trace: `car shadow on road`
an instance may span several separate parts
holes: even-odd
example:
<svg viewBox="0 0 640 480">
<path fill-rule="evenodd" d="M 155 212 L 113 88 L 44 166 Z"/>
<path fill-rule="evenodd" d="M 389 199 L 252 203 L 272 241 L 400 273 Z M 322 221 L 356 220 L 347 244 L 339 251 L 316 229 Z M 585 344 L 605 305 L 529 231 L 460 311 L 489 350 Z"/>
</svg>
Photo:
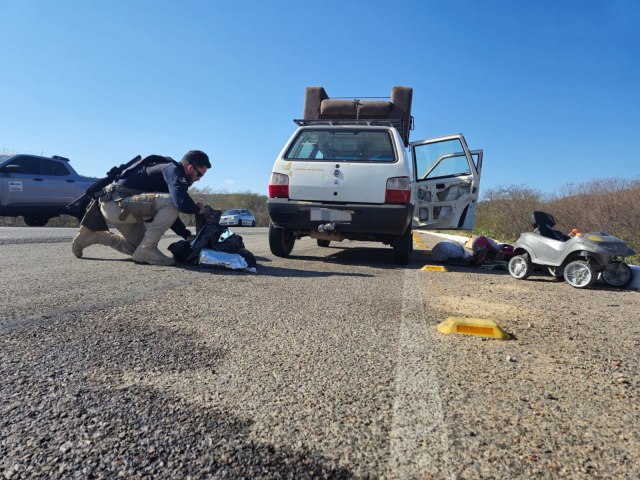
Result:
<svg viewBox="0 0 640 480">
<path fill-rule="evenodd" d="M 358 247 L 342 248 L 338 247 L 325 247 L 321 250 L 327 255 L 298 255 L 292 254 L 289 258 L 298 260 L 302 260 L 322 263 L 371 267 L 387 269 L 402 269 L 407 268 L 407 265 L 394 264 L 391 248 Z"/>
<path fill-rule="evenodd" d="M 339 276 L 346 277 L 374 277 L 375 275 L 360 273 L 350 272 L 323 271 L 307 270 L 296 269 L 278 266 L 279 267 L 271 266 L 259 265 L 257 271 L 260 276 L 267 275 L 277 277 L 307 277 L 314 278 Z"/>
</svg>

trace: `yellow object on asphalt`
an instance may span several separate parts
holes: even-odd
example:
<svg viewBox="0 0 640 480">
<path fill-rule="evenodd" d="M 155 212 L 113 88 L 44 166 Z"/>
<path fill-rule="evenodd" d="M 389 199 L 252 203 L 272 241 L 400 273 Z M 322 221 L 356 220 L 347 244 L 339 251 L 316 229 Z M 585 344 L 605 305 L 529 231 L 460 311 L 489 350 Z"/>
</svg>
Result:
<svg viewBox="0 0 640 480">
<path fill-rule="evenodd" d="M 442 333 L 448 334 L 455 333 L 508 340 L 511 336 L 503 330 L 494 320 L 474 318 L 450 317 L 438 325 L 437 329 Z"/>
<path fill-rule="evenodd" d="M 422 271 L 431 271 L 448 272 L 448 270 L 446 267 L 439 265 L 426 265 L 421 268 Z"/>
<path fill-rule="evenodd" d="M 419 235 L 414 232 L 412 235 L 414 244 L 419 248 L 428 250 L 428 246 L 427 246 Z"/>
</svg>

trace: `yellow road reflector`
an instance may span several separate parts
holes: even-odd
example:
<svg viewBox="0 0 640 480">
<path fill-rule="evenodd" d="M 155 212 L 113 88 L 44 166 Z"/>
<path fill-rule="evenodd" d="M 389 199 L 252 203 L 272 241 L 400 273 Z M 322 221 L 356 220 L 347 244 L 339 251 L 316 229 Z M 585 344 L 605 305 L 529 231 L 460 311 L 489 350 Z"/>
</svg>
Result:
<svg viewBox="0 0 640 480">
<path fill-rule="evenodd" d="M 415 233 L 412 233 L 413 240 L 416 246 L 420 247 L 418 248 L 428 249 L 427 245 L 424 242 L 420 236 Z"/>
<path fill-rule="evenodd" d="M 442 333 L 448 334 L 453 333 L 457 333 L 485 337 L 496 338 L 506 340 L 510 339 L 510 335 L 503 330 L 499 325 L 492 320 L 475 318 L 449 317 L 438 325 L 437 329 Z"/>
<path fill-rule="evenodd" d="M 431 271 L 448 272 L 448 270 L 446 267 L 439 265 L 426 265 L 421 268 L 422 271 Z"/>
</svg>

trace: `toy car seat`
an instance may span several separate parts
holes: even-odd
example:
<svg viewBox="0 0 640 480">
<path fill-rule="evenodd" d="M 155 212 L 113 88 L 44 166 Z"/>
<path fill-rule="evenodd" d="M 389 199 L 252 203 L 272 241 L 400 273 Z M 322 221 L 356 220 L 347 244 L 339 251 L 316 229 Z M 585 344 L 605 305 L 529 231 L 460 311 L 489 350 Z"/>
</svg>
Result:
<svg viewBox="0 0 640 480">
<path fill-rule="evenodd" d="M 567 241 L 570 237 L 557 230 L 551 228 L 556 224 L 554 217 L 547 213 L 540 211 L 533 211 L 531 214 L 531 221 L 534 228 L 534 232 L 539 234 L 545 237 L 560 241 Z"/>
</svg>

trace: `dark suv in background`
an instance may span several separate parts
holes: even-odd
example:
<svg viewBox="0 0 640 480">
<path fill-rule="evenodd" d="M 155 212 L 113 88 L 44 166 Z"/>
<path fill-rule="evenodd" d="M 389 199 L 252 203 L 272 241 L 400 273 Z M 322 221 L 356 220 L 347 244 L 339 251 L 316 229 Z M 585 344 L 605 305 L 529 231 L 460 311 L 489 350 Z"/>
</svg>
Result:
<svg viewBox="0 0 640 480">
<path fill-rule="evenodd" d="M 67 213 L 66 205 L 82 195 L 91 184 L 95 183 L 96 178 L 81 176 L 71 167 L 69 159 L 58 156 L 49 157 L 21 154 L 9 156 L 0 156 L 0 216 L 23 216 L 25 223 L 29 226 L 45 226 L 50 218 Z"/>
</svg>

